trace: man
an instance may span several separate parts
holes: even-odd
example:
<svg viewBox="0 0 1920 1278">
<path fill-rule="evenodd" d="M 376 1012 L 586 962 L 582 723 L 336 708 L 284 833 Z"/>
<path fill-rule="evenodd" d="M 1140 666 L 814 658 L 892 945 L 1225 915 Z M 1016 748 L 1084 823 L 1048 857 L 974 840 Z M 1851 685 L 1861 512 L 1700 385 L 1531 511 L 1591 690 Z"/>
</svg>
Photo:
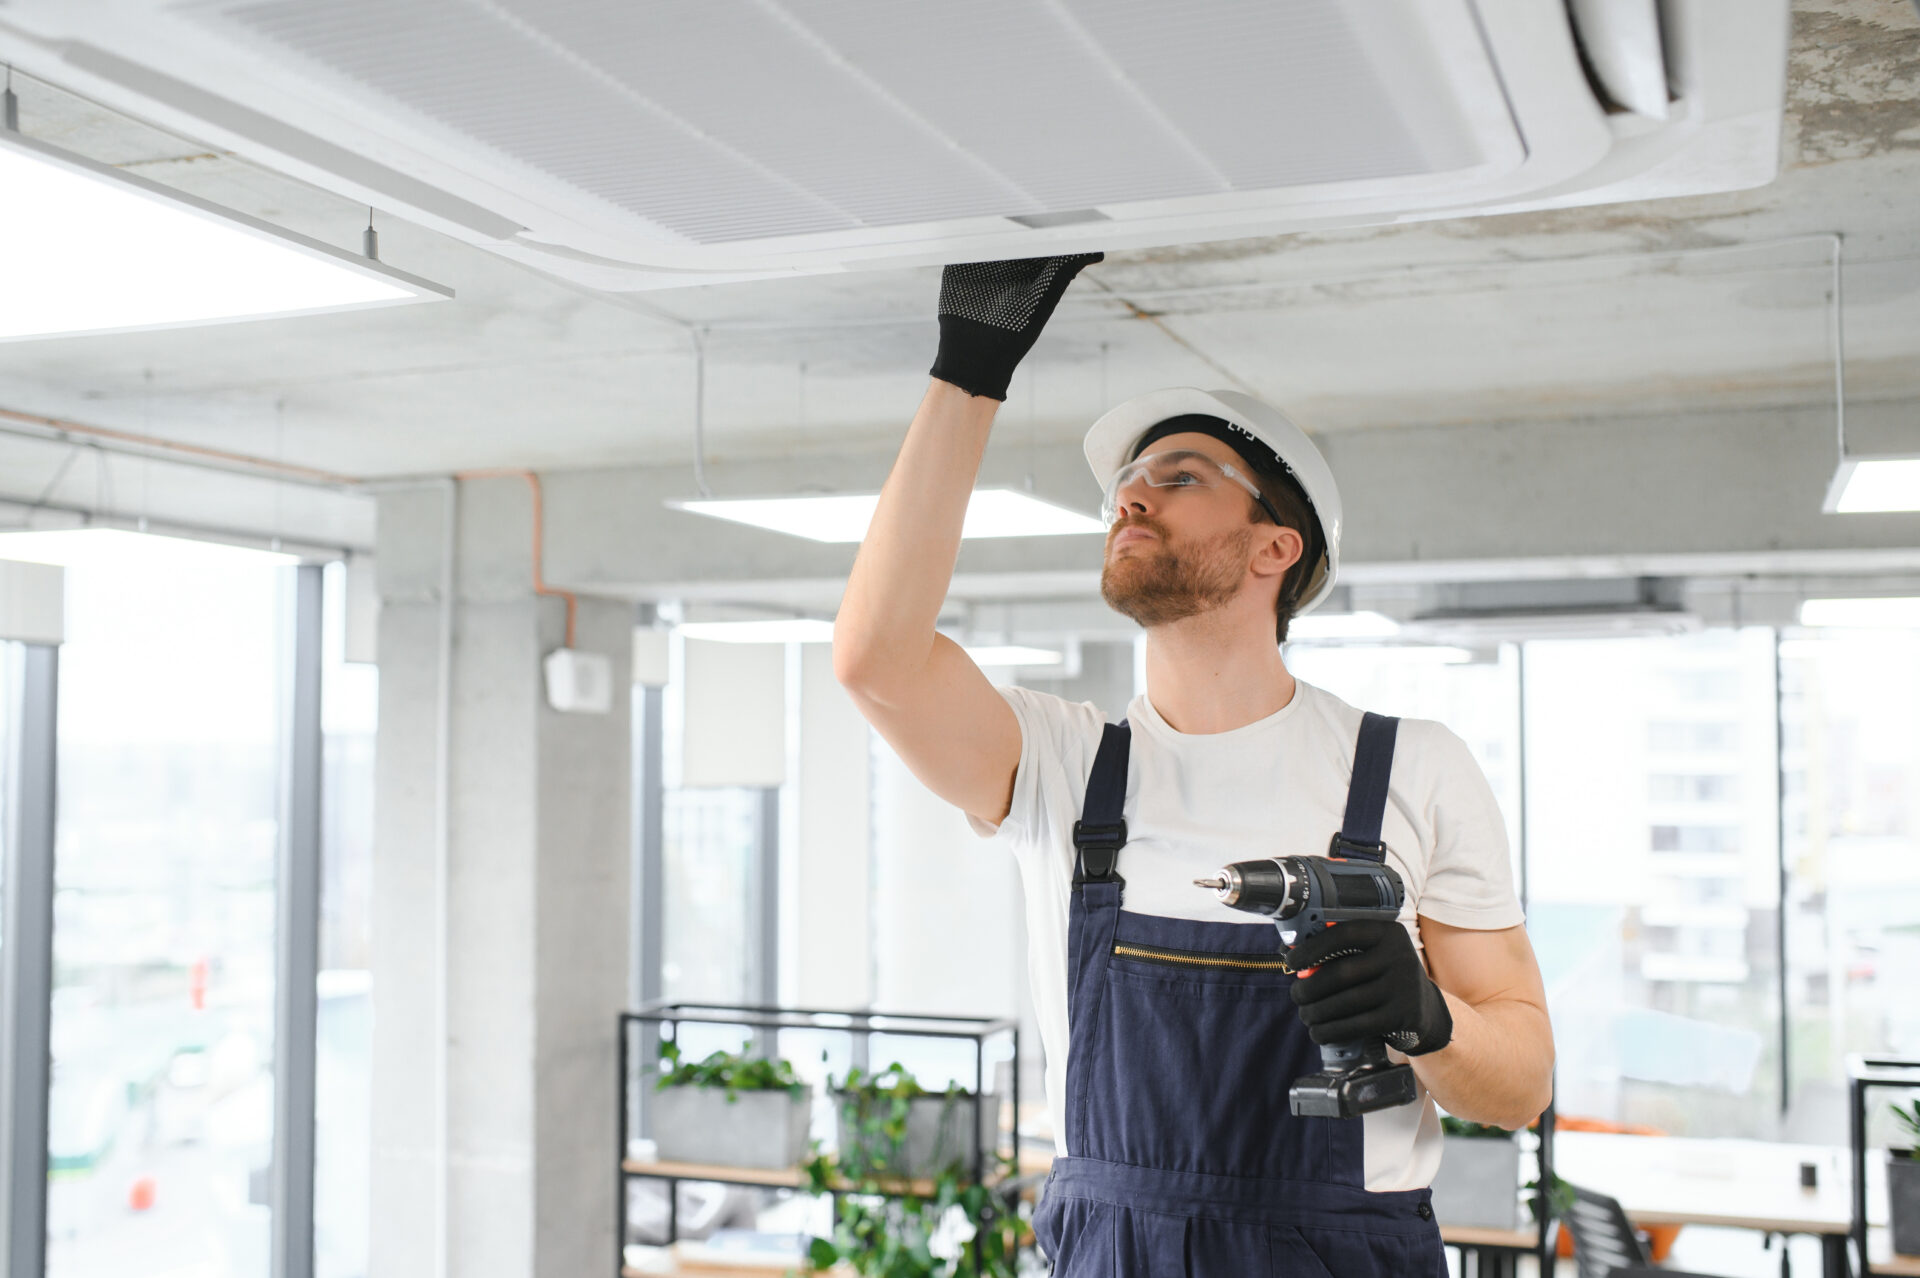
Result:
<svg viewBox="0 0 1920 1278">
<path fill-rule="evenodd" d="M 1013 372 L 1087 256 L 947 267 L 933 375 L 862 545 L 835 625 L 835 672 L 864 714 L 923 783 L 1015 848 L 1025 888 L 1034 999 L 1046 1054 L 1048 1104 L 1065 1143 L 1034 1226 L 1059 1278 L 1117 1275 L 1445 1275 L 1428 1187 L 1441 1153 L 1435 1101 L 1455 1116 L 1518 1129 L 1549 1102 L 1553 1048 L 1541 981 L 1512 888 L 1501 813 L 1463 742 L 1437 722 L 1411 721 L 1361 742 L 1361 712 L 1290 675 L 1279 648 L 1291 617 L 1322 600 L 1337 574 L 1341 513 L 1333 477 L 1307 437 L 1277 411 L 1234 392 L 1162 391 L 1119 405 L 1092 426 L 1085 450 L 1107 497 L 1103 598 L 1146 628 L 1146 691 L 1112 729 L 1093 706 L 990 682 L 934 624 L 951 578 L 965 509 L 993 418 Z M 1408 896 L 1398 923 L 1346 922 L 1303 941 L 1278 962 L 1279 940 L 1265 919 L 1230 910 L 1192 881 L 1236 860 L 1326 854 L 1364 774 L 1387 778 L 1370 817 Z M 1417 1103 L 1346 1119 L 1292 1116 L 1286 1096 L 1292 1079 L 1319 1068 L 1317 1045 L 1372 1037 L 1405 1051 L 1421 1088 Z"/>
</svg>

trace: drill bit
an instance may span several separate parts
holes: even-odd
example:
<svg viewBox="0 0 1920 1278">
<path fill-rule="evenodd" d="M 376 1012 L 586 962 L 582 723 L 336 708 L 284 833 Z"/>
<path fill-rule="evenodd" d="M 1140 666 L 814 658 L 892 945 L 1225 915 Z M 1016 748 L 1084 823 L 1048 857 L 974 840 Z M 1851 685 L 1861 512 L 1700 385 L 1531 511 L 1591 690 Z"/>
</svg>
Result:
<svg viewBox="0 0 1920 1278">
<path fill-rule="evenodd" d="M 1218 890 L 1225 888 L 1227 884 L 1226 878 L 1222 876 L 1203 878 L 1193 880 L 1193 885 Z"/>
</svg>

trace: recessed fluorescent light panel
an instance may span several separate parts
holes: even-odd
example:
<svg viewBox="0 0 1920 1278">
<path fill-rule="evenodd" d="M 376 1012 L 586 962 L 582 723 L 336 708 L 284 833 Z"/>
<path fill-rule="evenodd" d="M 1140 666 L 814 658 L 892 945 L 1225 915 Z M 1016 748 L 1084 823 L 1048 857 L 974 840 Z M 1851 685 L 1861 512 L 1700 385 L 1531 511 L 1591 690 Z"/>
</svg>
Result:
<svg viewBox="0 0 1920 1278">
<path fill-rule="evenodd" d="M 451 296 L 450 290 L 354 254 L 0 128 L 0 340 L 118 331 L 331 311 Z"/>
<path fill-rule="evenodd" d="M 980 666 L 999 667 L 1034 666 L 1050 666 L 1063 664 L 1064 654 L 1059 651 L 1014 645 L 990 645 L 964 648 L 965 653 Z"/>
<path fill-rule="evenodd" d="M 1829 512 L 1846 513 L 1920 512 L 1920 458 L 1847 459 L 1841 461 L 1830 488 L 1825 507 Z"/>
<path fill-rule="evenodd" d="M 1847 598 L 1813 599 L 1803 602 L 1800 609 L 1800 624 L 1807 627 L 1894 628 L 1920 628 L 1920 597 L 1885 597 L 1881 598 Z"/>
<path fill-rule="evenodd" d="M 299 558 L 294 555 L 211 542 L 106 528 L 0 532 L 0 559 L 12 560 L 84 569 L 93 566 L 147 566 L 159 570 L 190 565 L 241 565 L 280 566 L 298 564 Z"/>
<path fill-rule="evenodd" d="M 1360 611 L 1351 613 L 1315 613 L 1291 619 L 1288 629 L 1288 640 L 1361 639 L 1384 638 L 1398 633 L 1400 625 L 1380 612 Z"/>
<path fill-rule="evenodd" d="M 833 622 L 817 619 L 793 618 L 740 621 L 683 623 L 676 627 L 684 638 L 739 643 L 806 643 L 831 642 L 833 638 Z"/>
<path fill-rule="evenodd" d="M 668 500 L 668 507 L 701 514 L 827 543 L 854 543 L 863 540 L 877 506 L 878 494 L 836 495 L 765 498 Z M 1031 537 L 1105 532 L 1105 526 L 1097 519 L 1011 489 L 977 489 L 971 496 L 963 524 L 962 538 Z"/>
</svg>

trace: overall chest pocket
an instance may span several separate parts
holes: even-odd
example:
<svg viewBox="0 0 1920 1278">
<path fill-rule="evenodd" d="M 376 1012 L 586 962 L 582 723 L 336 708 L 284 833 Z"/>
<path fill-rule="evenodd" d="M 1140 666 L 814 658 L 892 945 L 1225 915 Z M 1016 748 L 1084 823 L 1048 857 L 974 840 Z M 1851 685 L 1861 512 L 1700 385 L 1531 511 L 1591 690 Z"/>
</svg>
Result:
<svg viewBox="0 0 1920 1278">
<path fill-rule="evenodd" d="M 1086 1039 L 1084 1149 L 1091 1157 L 1182 1171 L 1272 1179 L 1336 1180 L 1325 1119 L 1297 1119 L 1288 1111 L 1287 1090 L 1294 1078 L 1320 1068 L 1319 1052 L 1300 1022 L 1289 991 L 1293 980 L 1278 952 L 1240 953 L 1178 948 L 1118 939 L 1106 963 L 1100 1009 Z"/>
</svg>

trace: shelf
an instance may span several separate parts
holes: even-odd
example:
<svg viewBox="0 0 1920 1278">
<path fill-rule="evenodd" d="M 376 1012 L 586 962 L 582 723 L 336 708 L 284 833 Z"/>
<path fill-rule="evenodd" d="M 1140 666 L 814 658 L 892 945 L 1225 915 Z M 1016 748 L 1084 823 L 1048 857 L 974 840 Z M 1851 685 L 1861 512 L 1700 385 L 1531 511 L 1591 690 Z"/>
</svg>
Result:
<svg viewBox="0 0 1920 1278">
<path fill-rule="evenodd" d="M 1875 1226 L 1868 1231 L 1868 1257 L 1872 1272 L 1877 1278 L 1881 1275 L 1898 1276 L 1920 1275 L 1920 1256 L 1890 1253 L 1890 1233 L 1886 1228 Z"/>
<path fill-rule="evenodd" d="M 679 1162 L 642 1162 L 630 1159 L 622 1161 L 621 1168 L 624 1175 L 800 1189 L 807 1188 L 808 1174 L 801 1168 L 770 1170 Z M 919 1197 L 932 1197 L 936 1191 L 933 1179 L 921 1178 L 905 1182 L 891 1182 L 895 1190 Z M 837 1190 L 854 1191 L 857 1187 L 843 1179 L 837 1179 L 832 1186 Z M 988 1186 L 998 1185 L 1005 1177 L 997 1174 L 987 1177 Z"/>
</svg>

